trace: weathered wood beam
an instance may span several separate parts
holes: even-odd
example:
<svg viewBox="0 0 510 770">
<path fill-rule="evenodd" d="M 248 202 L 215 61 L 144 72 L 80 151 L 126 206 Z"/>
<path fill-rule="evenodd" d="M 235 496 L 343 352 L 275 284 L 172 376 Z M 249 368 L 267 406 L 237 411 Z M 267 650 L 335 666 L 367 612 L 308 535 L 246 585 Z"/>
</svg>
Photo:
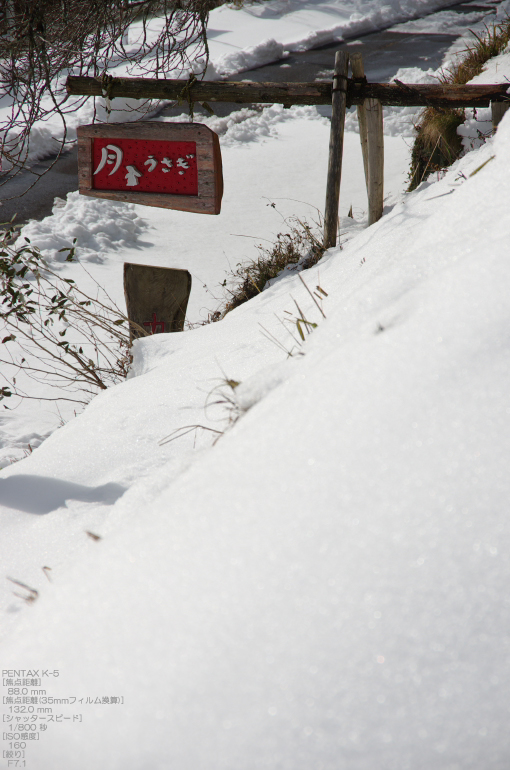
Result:
<svg viewBox="0 0 510 770">
<path fill-rule="evenodd" d="M 494 102 L 492 105 L 492 119 L 493 131 L 495 132 L 505 113 L 510 107 L 510 99 L 508 103 L 504 103 L 502 102 L 498 103 Z"/>
<path fill-rule="evenodd" d="M 361 145 L 364 169 L 365 179 L 368 192 L 368 131 L 367 126 L 365 105 L 364 102 L 357 106 L 357 114 L 360 133 L 360 141 Z M 360 79 L 365 79 L 364 68 L 362 53 L 354 51 L 350 56 L 350 60 L 353 77 Z"/>
<path fill-rule="evenodd" d="M 117 96 L 140 99 L 155 99 L 176 100 L 180 98 L 185 105 L 189 99 L 194 102 L 214 102 L 304 104 L 331 104 L 331 83 L 245 83 L 217 81 L 196 81 L 188 88 L 188 81 L 142 78 L 113 78 L 108 85 L 108 95 L 112 98 Z M 101 78 L 81 77 L 70 76 L 67 81 L 68 94 L 77 95 L 102 96 L 103 92 Z"/>
<path fill-rule="evenodd" d="M 383 112 L 381 102 L 375 99 L 366 99 L 363 104 L 357 106 L 357 110 L 368 200 L 368 222 L 369 226 L 377 221 L 382 217 L 384 200 L 384 149 Z M 354 80 L 361 81 L 365 80 L 363 59 L 361 52 L 354 52 L 351 56 L 351 66 Z"/>
<path fill-rule="evenodd" d="M 379 100 L 368 98 L 365 102 L 367 125 L 368 169 L 368 183 L 367 187 L 368 197 L 368 226 L 372 225 L 382 217 L 384 202 L 384 142 L 383 119 L 383 109 Z"/>
<path fill-rule="evenodd" d="M 406 84 L 399 82 L 387 84 L 349 81 L 348 92 L 348 106 L 361 103 L 366 98 L 377 99 L 384 105 L 390 106 L 429 106 L 437 108 L 488 107 L 493 101 L 507 101 L 509 97 L 506 92 L 509 84 L 456 85 L 444 84 Z"/>
<path fill-rule="evenodd" d="M 188 81 L 164 79 L 138 78 L 110 78 L 108 85 L 109 98 L 120 97 L 140 99 L 153 99 L 176 100 L 180 98 L 185 104 L 190 98 L 192 102 L 274 103 L 304 105 L 321 105 L 332 104 L 332 82 L 292 83 L 256 83 L 213 81 L 196 81 L 188 88 Z M 366 98 L 378 99 L 383 105 L 402 106 L 430 106 L 442 108 L 471 107 L 487 107 L 492 102 L 505 102 L 509 100 L 507 92 L 508 84 L 453 85 L 436 84 L 370 83 L 348 79 L 347 107 L 363 103 Z M 67 90 L 70 95 L 102 96 L 104 92 L 102 78 L 69 76 L 67 80 Z"/>
</svg>

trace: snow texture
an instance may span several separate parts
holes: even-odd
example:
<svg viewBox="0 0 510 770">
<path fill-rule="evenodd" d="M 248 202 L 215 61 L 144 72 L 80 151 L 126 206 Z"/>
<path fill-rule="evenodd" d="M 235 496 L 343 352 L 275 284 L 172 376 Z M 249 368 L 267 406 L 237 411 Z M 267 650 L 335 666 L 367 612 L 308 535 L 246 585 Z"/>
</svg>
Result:
<svg viewBox="0 0 510 770">
<path fill-rule="evenodd" d="M 78 192 L 71 192 L 65 201 L 57 198 L 52 215 L 40 221 L 32 220 L 25 226 L 15 245 L 18 247 L 24 244 L 26 238 L 40 249 L 46 259 L 50 262 L 64 262 L 68 253 L 60 250 L 72 247 L 74 240 L 78 240 L 80 259 L 92 262 L 103 262 L 108 254 L 113 250 L 118 250 L 136 244 L 139 235 L 148 227 L 135 210 L 134 205 L 125 203 L 81 196 Z"/>
<path fill-rule="evenodd" d="M 508 519 L 510 434 L 509 377 L 510 113 L 505 114 L 495 137 L 469 152 L 439 179 L 431 177 L 410 194 L 401 194 L 409 152 L 400 136 L 385 137 L 387 197 L 383 219 L 367 229 L 359 136 L 346 132 L 340 213 L 353 201 L 356 221 L 341 216 L 341 247 L 329 250 L 318 265 L 299 275 L 291 271 L 219 323 L 136 341 L 130 378 L 95 397 L 82 414 L 53 432 L 28 456 L 0 473 L 0 559 L 3 574 L 39 592 L 35 602 L 12 595 L 34 593 L 6 580 L 0 588 L 2 669 L 46 669 L 61 674 L 44 683 L 50 696 L 70 701 L 53 707 L 56 715 L 84 714 L 82 723 L 51 724 L 25 752 L 31 770 L 168 770 L 310 770 L 481 770 L 504 770 L 509 764 L 508 738 L 510 529 Z M 283 225 L 269 202 L 286 196 L 322 206 L 329 126 L 316 112 L 301 108 L 285 111 L 273 108 L 222 122 L 226 190 L 221 218 L 102 204 L 103 221 L 91 201 L 74 196 L 31 231 L 50 257 L 84 223 L 84 259 L 98 254 L 103 262 L 89 266 L 117 299 L 123 260 L 184 266 L 217 284 L 230 254 L 233 266 L 249 253 L 233 233 L 271 238 Z M 269 20 L 298 6 L 274 1 L 242 11 L 218 11 Z M 371 19 L 419 10 L 428 5 L 408 2 L 379 7 Z M 16 435 L 45 437 L 42 416 L 33 411 Z M 197 319 L 208 292 L 195 280 L 190 313 Z M 317 325 L 302 343 L 295 322 L 300 316 Z M 286 217 L 305 204 L 280 200 Z M 61 264 L 62 275 L 78 275 L 79 266 Z M 316 20 L 318 3 L 299 6 Z M 164 441 L 189 425 L 196 427 L 178 439 Z M 319 29 L 312 21 L 302 37 Z M 13 716 L 4 700 L 3 717 Z M 498 64 L 506 71 L 509 53 Z"/>
</svg>

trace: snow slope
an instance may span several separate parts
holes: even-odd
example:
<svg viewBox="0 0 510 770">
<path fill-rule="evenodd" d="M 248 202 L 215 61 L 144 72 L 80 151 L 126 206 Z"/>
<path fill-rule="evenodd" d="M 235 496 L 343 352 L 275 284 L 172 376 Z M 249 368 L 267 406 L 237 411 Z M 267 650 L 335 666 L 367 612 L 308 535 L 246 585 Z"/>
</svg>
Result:
<svg viewBox="0 0 510 770">
<path fill-rule="evenodd" d="M 82 724 L 49 724 L 36 746 L 27 748 L 27 766 L 40 770 L 98 765 L 107 770 L 227 768 L 398 770 L 505 769 L 510 761 L 507 738 L 509 673 L 509 526 L 507 517 L 509 436 L 508 284 L 510 117 L 506 115 L 495 138 L 460 161 L 438 182 L 427 181 L 395 205 L 385 216 L 303 274 L 308 287 L 325 289 L 324 319 L 297 276 L 288 276 L 220 322 L 185 333 L 136 342 L 133 377 L 95 399 L 84 414 L 52 435 L 32 456 L 2 472 L 0 495 L 4 500 L 2 551 L 10 555 L 9 574 L 41 591 L 31 608 L 9 599 L 1 647 L 2 669 L 59 669 L 47 690 L 55 698 L 123 697 L 123 704 L 70 704 L 54 709 L 65 716 L 83 714 Z M 160 447 L 158 441 L 177 427 L 197 423 L 220 430 L 239 417 L 214 445 L 204 431 L 194 449 L 192 435 Z M 318 326 L 300 348 L 279 322 L 296 306 Z M 240 382 L 225 405 L 204 411 L 206 396 L 223 376 Z M 264 336 L 264 328 L 296 355 L 290 357 Z M 85 538 L 85 528 L 103 536 L 100 542 Z M 43 576 L 41 566 L 51 566 L 52 584 Z"/>
</svg>

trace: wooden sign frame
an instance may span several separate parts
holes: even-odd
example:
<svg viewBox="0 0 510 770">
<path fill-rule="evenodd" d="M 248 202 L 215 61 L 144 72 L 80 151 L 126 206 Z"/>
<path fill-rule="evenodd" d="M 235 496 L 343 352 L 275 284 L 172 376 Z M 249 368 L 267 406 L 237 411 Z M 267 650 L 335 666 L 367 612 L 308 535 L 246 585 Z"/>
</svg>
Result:
<svg viewBox="0 0 510 770">
<path fill-rule="evenodd" d="M 142 122 L 84 125 L 77 128 L 78 141 L 79 191 L 83 195 L 197 213 L 216 215 L 220 213 L 223 190 L 222 162 L 218 136 L 204 124 L 147 122 Z M 93 185 L 93 163 L 92 154 L 94 138 L 142 140 L 150 140 L 174 142 L 194 142 L 196 146 L 196 153 L 198 177 L 198 195 L 185 195 L 151 192 L 140 192 L 133 190 L 111 190 L 95 189 Z"/>
</svg>

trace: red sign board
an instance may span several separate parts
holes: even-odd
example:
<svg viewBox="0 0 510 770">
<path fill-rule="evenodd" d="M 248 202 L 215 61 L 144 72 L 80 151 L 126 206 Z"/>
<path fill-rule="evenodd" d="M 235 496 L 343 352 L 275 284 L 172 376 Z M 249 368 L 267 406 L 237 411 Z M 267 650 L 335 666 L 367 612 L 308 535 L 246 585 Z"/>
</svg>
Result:
<svg viewBox="0 0 510 770">
<path fill-rule="evenodd" d="M 173 142 L 142 140 L 98 138 L 92 140 L 93 174 L 93 189 L 106 190 L 131 190 L 139 192 L 153 192 L 196 196 L 198 192 L 198 179 L 196 153 L 196 142 Z"/>
<path fill-rule="evenodd" d="M 219 214 L 223 189 L 221 159 L 218 136 L 202 124 L 150 123 L 129 123 L 125 124 L 95 124 L 78 128 L 80 194 L 203 213 Z"/>
</svg>

